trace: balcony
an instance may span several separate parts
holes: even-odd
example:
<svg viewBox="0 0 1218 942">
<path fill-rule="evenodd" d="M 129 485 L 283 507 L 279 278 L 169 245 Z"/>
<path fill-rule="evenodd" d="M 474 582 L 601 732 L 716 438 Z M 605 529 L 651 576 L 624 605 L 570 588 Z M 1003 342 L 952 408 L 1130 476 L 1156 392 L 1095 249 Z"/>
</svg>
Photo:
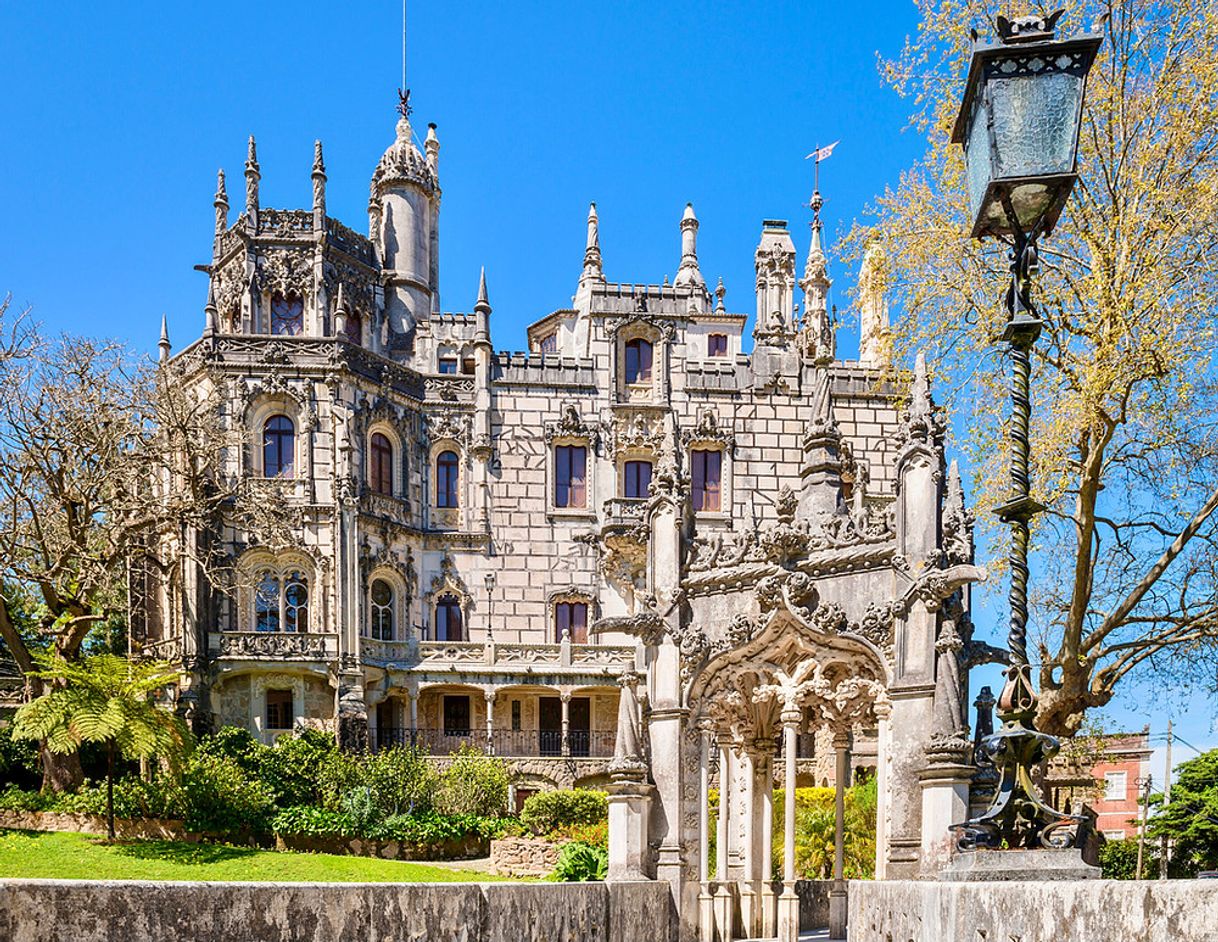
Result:
<svg viewBox="0 0 1218 942">
<path fill-rule="evenodd" d="M 635 647 L 622 645 L 575 644 L 569 642 L 551 643 L 517 643 L 424 641 L 416 643 L 408 641 L 382 641 L 362 637 L 360 642 L 362 657 L 365 663 L 421 670 L 451 670 L 517 674 L 566 669 L 584 674 L 612 669 L 628 669 L 634 665 Z"/>
<path fill-rule="evenodd" d="M 318 661 L 327 661 L 337 657 L 338 641 L 337 634 L 244 631 L 230 632 L 210 632 L 209 639 L 209 652 L 212 657 L 236 659 L 255 658 L 260 659 Z"/>
<path fill-rule="evenodd" d="M 446 756 L 454 753 L 464 746 L 471 746 L 503 758 L 609 758 L 613 755 L 616 733 L 610 730 L 570 730 L 565 751 L 561 730 L 492 729 L 488 738 L 487 730 L 463 729 L 442 729 L 383 727 L 376 730 L 376 749 L 412 745 L 432 756 Z"/>
</svg>

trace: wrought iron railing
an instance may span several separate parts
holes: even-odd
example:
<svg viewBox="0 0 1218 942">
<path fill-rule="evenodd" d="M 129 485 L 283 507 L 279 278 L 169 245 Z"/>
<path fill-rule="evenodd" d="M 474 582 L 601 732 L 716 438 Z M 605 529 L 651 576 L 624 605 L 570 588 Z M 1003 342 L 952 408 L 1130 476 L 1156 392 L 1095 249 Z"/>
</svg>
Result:
<svg viewBox="0 0 1218 942">
<path fill-rule="evenodd" d="M 506 758 L 562 757 L 583 758 L 611 758 L 614 750 L 615 732 L 600 730 L 570 730 L 568 734 L 568 749 L 563 749 L 563 736 L 560 730 L 520 729 L 491 729 L 489 739 L 486 730 L 451 728 L 447 729 L 390 727 L 379 727 L 374 737 L 377 750 L 397 746 L 412 746 L 432 756 L 447 756 L 468 745 Z"/>
</svg>

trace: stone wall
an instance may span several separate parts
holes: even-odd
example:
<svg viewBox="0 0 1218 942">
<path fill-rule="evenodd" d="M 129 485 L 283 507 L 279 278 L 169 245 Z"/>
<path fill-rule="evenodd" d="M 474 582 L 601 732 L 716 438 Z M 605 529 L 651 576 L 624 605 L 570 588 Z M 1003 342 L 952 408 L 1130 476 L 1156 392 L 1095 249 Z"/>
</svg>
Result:
<svg viewBox="0 0 1218 942">
<path fill-rule="evenodd" d="M 554 842 L 532 838 L 511 837 L 491 841 L 490 854 L 492 872 L 500 875 L 513 876 L 546 876 L 553 870 L 560 855 L 560 846 Z"/>
<path fill-rule="evenodd" d="M 0 828 L 22 830 L 56 832 L 60 831 L 102 835 L 107 833 L 106 816 L 80 813 L 39 812 L 0 810 Z M 116 838 L 123 840 L 160 840 L 197 841 L 201 839 L 201 835 L 187 831 L 181 821 L 164 819 L 134 819 L 114 818 Z"/>
<path fill-rule="evenodd" d="M 1135 940 L 1139 942 L 1218 942 L 1218 888 L 1207 881 L 1139 881 L 1086 880 L 1029 882 L 977 883 L 892 881 L 852 881 L 849 888 L 849 933 L 851 942 L 1086 942 L 1106 940 Z"/>
<path fill-rule="evenodd" d="M 662 883 L 615 884 L 316 884 L 95 882 L 91 881 L 1 880 L 0 885 L 0 938 L 10 942 L 149 942 L 168 938 L 198 942 L 343 942 L 373 939 L 383 942 L 405 942 L 422 939 L 473 942 L 553 942 L 567 939 L 582 942 L 676 942 L 669 886 Z"/>
</svg>

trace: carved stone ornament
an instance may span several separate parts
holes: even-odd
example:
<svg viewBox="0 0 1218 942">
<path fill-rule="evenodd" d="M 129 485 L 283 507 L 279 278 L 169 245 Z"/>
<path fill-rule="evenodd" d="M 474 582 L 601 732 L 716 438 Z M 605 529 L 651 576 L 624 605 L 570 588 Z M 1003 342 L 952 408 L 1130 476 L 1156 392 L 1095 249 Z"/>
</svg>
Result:
<svg viewBox="0 0 1218 942">
<path fill-rule="evenodd" d="M 587 442 L 592 448 L 596 447 L 599 441 L 599 431 L 595 423 L 588 423 L 583 420 L 576 405 L 572 403 L 565 403 L 562 408 L 559 420 L 555 422 L 547 423 L 544 430 L 544 439 L 548 445 L 559 439 L 575 439 Z"/>
<path fill-rule="evenodd" d="M 646 646 L 653 646 L 660 643 L 665 632 L 665 623 L 659 614 L 649 609 L 625 616 L 611 616 L 602 618 L 593 623 L 590 630 L 594 634 L 609 631 L 617 631 L 639 638 Z"/>
<path fill-rule="evenodd" d="M 457 571 L 455 564 L 451 556 L 446 552 L 441 561 L 440 571 L 431 580 L 429 589 L 425 597 L 429 600 L 445 593 L 451 593 L 457 597 L 463 610 L 472 603 L 472 595 Z"/>
<path fill-rule="evenodd" d="M 428 444 L 443 440 L 452 440 L 465 447 L 470 443 L 472 423 L 470 414 L 457 412 L 441 412 L 428 415 L 426 425 Z"/>
<path fill-rule="evenodd" d="M 730 429 L 720 426 L 716 412 L 712 407 L 699 410 L 697 423 L 693 427 L 681 430 L 681 440 L 683 447 L 687 449 L 695 445 L 718 445 L 723 447 L 725 451 L 729 452 L 735 447 L 735 438 Z"/>
<path fill-rule="evenodd" d="M 620 416 L 613 424 L 609 444 L 611 457 L 626 451 L 644 451 L 655 453 L 662 447 L 664 435 L 662 421 L 652 414 L 639 412 L 631 416 Z"/>
<path fill-rule="evenodd" d="M 313 292 L 313 254 L 312 245 L 296 249 L 269 249 L 259 255 L 256 267 L 255 284 L 259 290 L 286 295 L 293 294 L 304 298 L 311 297 Z"/>
</svg>

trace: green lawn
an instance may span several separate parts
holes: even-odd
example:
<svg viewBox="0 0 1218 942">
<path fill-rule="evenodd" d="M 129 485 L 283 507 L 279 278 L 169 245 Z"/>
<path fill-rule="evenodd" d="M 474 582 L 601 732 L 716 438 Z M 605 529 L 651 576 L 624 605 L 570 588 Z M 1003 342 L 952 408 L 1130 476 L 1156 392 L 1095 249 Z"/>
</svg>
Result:
<svg viewBox="0 0 1218 942">
<path fill-rule="evenodd" d="M 74 833 L 0 830 L 0 878 L 28 878 L 304 882 L 486 882 L 501 879 L 487 874 L 406 862 L 350 856 L 267 851 L 244 847 L 164 841 L 147 841 L 106 844 L 102 838 Z"/>
</svg>

